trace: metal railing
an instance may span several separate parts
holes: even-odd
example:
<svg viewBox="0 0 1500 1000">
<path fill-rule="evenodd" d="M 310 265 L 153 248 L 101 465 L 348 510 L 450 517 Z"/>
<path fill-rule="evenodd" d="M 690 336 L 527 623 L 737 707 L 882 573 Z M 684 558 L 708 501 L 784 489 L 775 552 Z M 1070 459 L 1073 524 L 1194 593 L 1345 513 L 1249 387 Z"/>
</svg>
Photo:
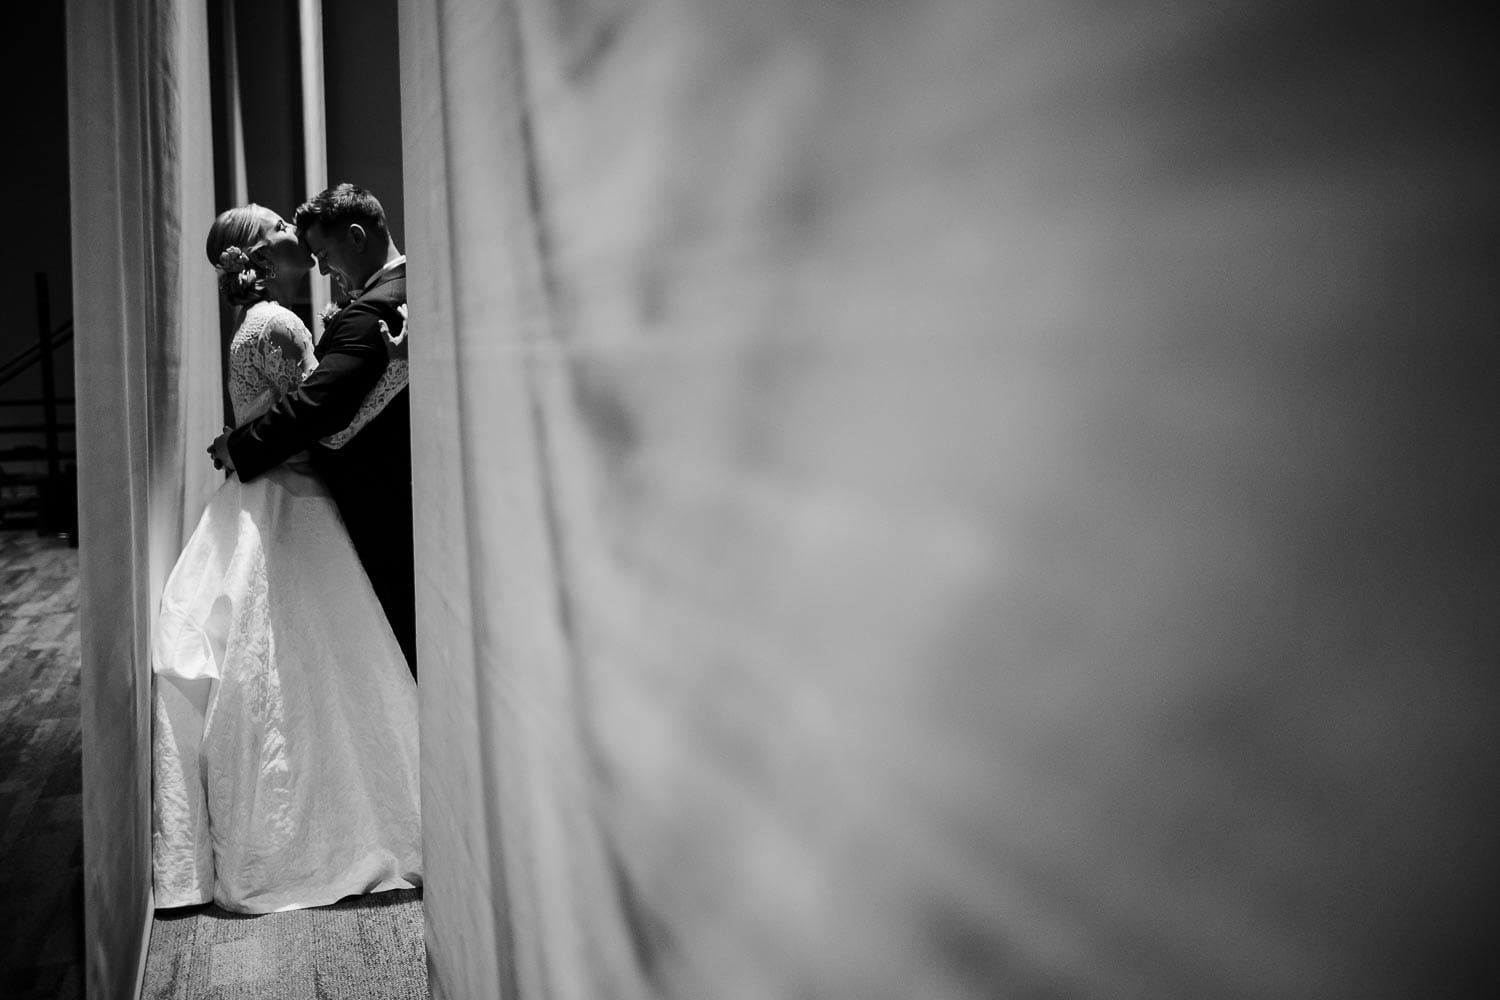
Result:
<svg viewBox="0 0 1500 1000">
<path fill-rule="evenodd" d="M 7 495 L 1 513 L 7 518 L 16 511 L 33 514 L 39 534 L 59 534 L 77 542 L 76 468 L 64 469 L 63 460 L 75 457 L 75 450 L 64 450 L 60 443 L 62 433 L 75 431 L 76 423 L 59 420 L 59 408 L 74 406 L 75 399 L 58 395 L 53 351 L 73 341 L 74 329 L 71 319 L 54 328 L 51 322 L 49 289 L 46 275 L 39 272 L 36 276 L 38 341 L 0 363 L 0 387 L 36 367 L 40 369 L 41 398 L 0 399 L 0 409 L 40 411 L 40 421 L 34 416 L 14 422 L 0 419 L 0 437 L 20 435 L 42 435 L 43 445 L 0 446 L 0 469 L 6 462 L 45 466 L 45 478 L 6 473 L 0 481 Z"/>
</svg>

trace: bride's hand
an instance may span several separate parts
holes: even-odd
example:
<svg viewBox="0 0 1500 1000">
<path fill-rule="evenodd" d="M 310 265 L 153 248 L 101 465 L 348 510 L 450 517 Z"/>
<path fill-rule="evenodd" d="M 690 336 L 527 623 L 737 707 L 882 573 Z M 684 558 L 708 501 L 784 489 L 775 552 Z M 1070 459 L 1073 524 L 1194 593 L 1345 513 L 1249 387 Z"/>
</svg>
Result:
<svg viewBox="0 0 1500 1000">
<path fill-rule="evenodd" d="M 404 360 L 408 359 L 407 342 L 407 336 L 409 329 L 407 322 L 407 306 L 403 304 L 397 308 L 402 318 L 401 332 L 393 335 L 386 321 L 380 321 L 379 327 L 384 338 L 389 361 Z"/>
<path fill-rule="evenodd" d="M 386 325 L 385 320 L 380 320 L 380 335 L 385 338 L 385 355 L 387 361 L 406 361 L 406 328 L 402 327 L 400 333 L 392 335 L 390 327 Z"/>
</svg>

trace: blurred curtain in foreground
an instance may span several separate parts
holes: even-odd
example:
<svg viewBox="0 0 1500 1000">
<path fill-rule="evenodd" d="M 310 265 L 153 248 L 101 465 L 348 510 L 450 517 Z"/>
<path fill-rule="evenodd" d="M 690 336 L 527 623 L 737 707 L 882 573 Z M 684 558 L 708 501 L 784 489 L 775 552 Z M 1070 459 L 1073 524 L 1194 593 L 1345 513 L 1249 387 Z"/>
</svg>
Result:
<svg viewBox="0 0 1500 1000">
<path fill-rule="evenodd" d="M 180 547 L 219 478 L 202 450 L 220 426 L 217 288 L 200 249 L 213 213 L 206 5 L 185 0 L 69 0 L 67 10 L 73 264 L 77 370 L 80 529 L 86 978 L 90 998 L 133 996 L 150 926 L 150 671 L 148 637 L 158 595 Z"/>
<path fill-rule="evenodd" d="M 429 941 L 437 998 L 988 1000 L 999 997 L 1380 997 L 1474 994 L 1496 882 L 1496 429 L 1493 376 L 1497 177 L 1487 36 L 1456 15 L 1368 5 L 665 0 L 415 0 L 402 6 L 402 89 L 411 288 Z"/>
</svg>

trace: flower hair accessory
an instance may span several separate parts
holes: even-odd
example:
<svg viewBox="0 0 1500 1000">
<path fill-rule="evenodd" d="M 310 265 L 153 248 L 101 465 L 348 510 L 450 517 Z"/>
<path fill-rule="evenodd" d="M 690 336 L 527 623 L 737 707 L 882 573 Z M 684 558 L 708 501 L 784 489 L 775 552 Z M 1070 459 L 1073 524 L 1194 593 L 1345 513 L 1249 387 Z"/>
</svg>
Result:
<svg viewBox="0 0 1500 1000">
<path fill-rule="evenodd" d="M 248 255 L 238 246 L 230 246 L 221 253 L 219 260 L 219 268 L 229 274 L 239 273 L 251 267 L 251 261 Z"/>
</svg>

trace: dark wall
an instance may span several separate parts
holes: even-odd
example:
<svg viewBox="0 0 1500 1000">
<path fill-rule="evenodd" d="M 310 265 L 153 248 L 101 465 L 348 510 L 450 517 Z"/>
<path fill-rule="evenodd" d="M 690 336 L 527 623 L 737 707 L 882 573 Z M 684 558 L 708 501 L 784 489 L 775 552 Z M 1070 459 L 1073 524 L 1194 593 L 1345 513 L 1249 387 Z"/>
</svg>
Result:
<svg viewBox="0 0 1500 1000">
<path fill-rule="evenodd" d="M 401 118 L 396 5 L 395 0 L 324 0 L 324 74 L 329 183 L 348 181 L 369 188 L 381 201 L 398 246 L 404 247 L 404 204 L 402 192 Z"/>
<path fill-rule="evenodd" d="M 296 0 L 280 0 L 272 3 L 236 4 L 236 37 L 239 65 L 247 186 L 250 200 L 263 204 L 289 218 L 309 192 L 304 191 L 299 42 Z"/>
<path fill-rule="evenodd" d="M 68 149 L 63 7 L 59 4 L 20 4 L 7 16 L 8 37 L 27 40 L 25 46 L 14 46 L 0 62 L 0 93 L 5 103 L 4 121 L 14 146 L 0 161 L 0 180 L 7 195 L 5 239 L 0 240 L 0 301 L 6 302 L 6 320 L 0 323 L 0 363 L 37 341 L 35 272 L 45 272 L 49 279 L 52 320 L 55 326 L 71 316 Z M 39 374 L 35 368 L 0 388 L 0 398 L 34 397 L 39 391 Z M 72 396 L 72 350 L 65 347 L 58 355 L 57 381 L 65 395 Z M 14 438 L 0 436 L 0 452 L 16 442 Z M 0 423 L 15 415 L 0 409 Z"/>
</svg>

